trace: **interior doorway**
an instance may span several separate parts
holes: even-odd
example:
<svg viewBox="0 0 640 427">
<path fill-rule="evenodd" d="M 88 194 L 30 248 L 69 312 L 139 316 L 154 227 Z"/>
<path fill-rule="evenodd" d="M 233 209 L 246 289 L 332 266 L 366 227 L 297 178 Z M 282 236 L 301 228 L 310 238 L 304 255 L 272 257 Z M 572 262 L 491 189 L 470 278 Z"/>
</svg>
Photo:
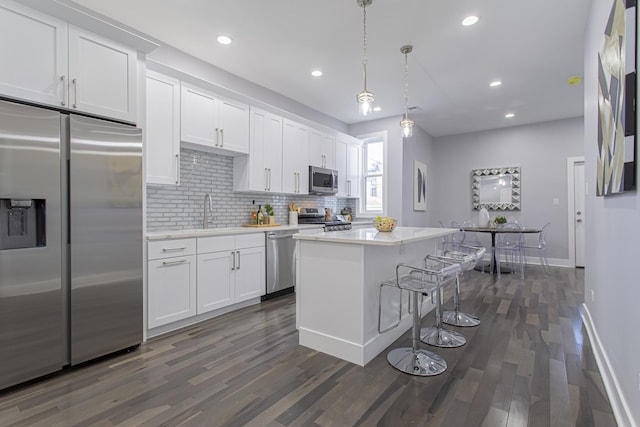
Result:
<svg viewBox="0 0 640 427">
<path fill-rule="evenodd" d="M 578 267 L 585 267 L 585 235 L 586 227 L 585 200 L 588 191 L 586 187 L 584 157 L 572 157 L 567 160 L 568 205 L 568 232 L 569 264 Z"/>
</svg>

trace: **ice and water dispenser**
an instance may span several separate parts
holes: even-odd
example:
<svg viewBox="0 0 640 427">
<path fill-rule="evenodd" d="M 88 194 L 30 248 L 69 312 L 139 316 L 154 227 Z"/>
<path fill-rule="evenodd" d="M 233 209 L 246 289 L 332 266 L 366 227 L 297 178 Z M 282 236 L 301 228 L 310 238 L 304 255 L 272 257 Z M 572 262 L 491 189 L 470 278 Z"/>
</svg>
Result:
<svg viewBox="0 0 640 427">
<path fill-rule="evenodd" d="M 42 247 L 46 246 L 46 203 L 45 199 L 0 198 L 0 250 L 20 249 L 27 248 Z"/>
</svg>

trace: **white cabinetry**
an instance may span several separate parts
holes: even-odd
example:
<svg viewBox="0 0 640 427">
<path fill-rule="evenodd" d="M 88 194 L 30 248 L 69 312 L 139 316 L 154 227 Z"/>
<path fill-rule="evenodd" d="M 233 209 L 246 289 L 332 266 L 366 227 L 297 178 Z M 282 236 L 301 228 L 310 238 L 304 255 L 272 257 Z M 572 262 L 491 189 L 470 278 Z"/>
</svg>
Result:
<svg viewBox="0 0 640 427">
<path fill-rule="evenodd" d="M 196 248 L 195 239 L 178 239 L 148 243 L 148 329 L 153 328 L 190 317 L 196 315 Z"/>
<path fill-rule="evenodd" d="M 198 238 L 198 275 L 197 286 L 198 314 L 204 313 L 236 303 L 259 297 L 265 294 L 265 242 L 263 233 L 229 236 L 205 237 Z"/>
<path fill-rule="evenodd" d="M 176 79 L 151 71 L 147 71 L 146 86 L 146 119 L 145 140 L 146 184 L 179 185 L 180 149 L 180 81 Z"/>
<path fill-rule="evenodd" d="M 316 129 L 310 129 L 309 134 L 309 142 L 308 159 L 309 165 L 331 169 L 335 169 L 335 138 L 334 136 Z"/>
<path fill-rule="evenodd" d="M 277 192 L 282 192 L 283 134 L 283 118 L 257 108 L 251 107 L 250 112 L 250 141 L 249 156 L 239 156 L 234 158 L 234 191 Z"/>
<path fill-rule="evenodd" d="M 2 0 L 0 4 L 0 55 L 2 62 L 0 69 L 0 93 L 6 96 L 132 122 L 136 122 L 136 66 L 137 56 L 134 50 L 10 1 Z"/>
<path fill-rule="evenodd" d="M 336 139 L 336 168 L 338 171 L 338 196 L 356 198 L 360 197 L 361 176 L 362 148 L 361 141 L 355 138 L 345 134 L 339 134 Z"/>
<path fill-rule="evenodd" d="M 249 105 L 224 99 L 210 91 L 182 82 L 181 87 L 181 140 L 202 147 L 208 148 L 212 151 L 230 155 L 247 154 L 249 150 Z"/>
<path fill-rule="evenodd" d="M 309 130 L 306 126 L 284 118 L 283 125 L 283 161 L 282 170 L 283 192 L 291 194 L 308 194 L 309 166 L 308 156 Z"/>
</svg>

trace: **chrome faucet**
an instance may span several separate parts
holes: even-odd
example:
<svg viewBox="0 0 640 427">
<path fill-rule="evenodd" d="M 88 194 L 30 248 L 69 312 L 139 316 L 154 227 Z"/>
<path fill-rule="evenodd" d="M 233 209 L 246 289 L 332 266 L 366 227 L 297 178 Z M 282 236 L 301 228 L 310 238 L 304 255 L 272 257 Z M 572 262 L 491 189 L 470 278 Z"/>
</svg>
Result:
<svg viewBox="0 0 640 427">
<path fill-rule="evenodd" d="M 208 212 L 214 213 L 213 212 L 213 205 L 212 196 L 210 193 L 206 193 L 204 197 L 204 207 L 203 224 L 203 228 L 207 230 L 209 223 Z M 214 219 L 213 215 L 210 219 Z"/>
</svg>

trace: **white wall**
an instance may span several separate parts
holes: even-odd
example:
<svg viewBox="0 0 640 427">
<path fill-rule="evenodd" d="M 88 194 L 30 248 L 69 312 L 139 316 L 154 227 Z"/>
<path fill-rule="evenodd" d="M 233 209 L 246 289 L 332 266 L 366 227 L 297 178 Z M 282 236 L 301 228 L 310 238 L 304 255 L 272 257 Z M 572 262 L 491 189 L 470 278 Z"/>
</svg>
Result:
<svg viewBox="0 0 640 427">
<path fill-rule="evenodd" d="M 402 183 L 403 181 L 402 196 L 403 224 L 410 226 L 425 227 L 434 225 L 434 214 L 435 208 L 434 191 L 437 180 L 435 172 L 435 160 L 433 142 L 433 138 L 419 127 L 414 126 L 412 137 L 404 139 L 403 148 Z M 414 171 L 414 160 L 418 160 L 427 165 L 427 207 L 426 211 L 413 211 Z M 396 123 L 397 127 L 395 131 L 400 133 L 400 125 Z"/>
<path fill-rule="evenodd" d="M 460 222 L 470 218 L 477 222 L 478 212 L 472 209 L 471 174 L 472 169 L 521 166 L 521 211 L 490 211 L 490 216 L 505 215 L 508 219 L 512 217 L 526 226 L 539 227 L 551 220 L 547 241 L 549 258 L 568 261 L 567 188 L 567 178 L 566 165 L 567 157 L 583 156 L 583 121 L 581 117 L 529 125 L 436 138 L 434 142 L 435 164 L 435 180 L 434 221 L 441 220 L 447 224 L 454 220 Z M 559 199 L 559 205 L 553 206 L 553 198 Z M 489 244 L 489 236 L 480 236 Z"/>
<path fill-rule="evenodd" d="M 587 228 L 586 233 L 586 260 L 585 285 L 586 305 L 601 345 L 592 342 L 604 355 L 600 369 L 604 376 L 610 374 L 611 383 L 616 386 L 614 395 L 610 395 L 614 409 L 628 415 L 628 419 L 618 420 L 621 425 L 640 425 L 640 340 L 638 332 L 639 325 L 637 313 L 640 302 L 640 281 L 638 277 L 638 260 L 640 236 L 640 194 L 638 190 L 620 195 L 605 197 L 595 197 L 595 191 L 590 191 L 586 199 Z M 584 72 L 585 102 L 585 138 L 584 142 L 586 179 L 590 188 L 595 190 L 596 176 L 597 106 L 597 54 L 603 42 L 603 33 L 613 0 L 594 0 L 585 37 L 585 68 Z M 595 294 L 595 302 L 590 299 L 591 289 Z M 636 129 L 636 151 L 638 144 L 638 133 Z"/>
</svg>

